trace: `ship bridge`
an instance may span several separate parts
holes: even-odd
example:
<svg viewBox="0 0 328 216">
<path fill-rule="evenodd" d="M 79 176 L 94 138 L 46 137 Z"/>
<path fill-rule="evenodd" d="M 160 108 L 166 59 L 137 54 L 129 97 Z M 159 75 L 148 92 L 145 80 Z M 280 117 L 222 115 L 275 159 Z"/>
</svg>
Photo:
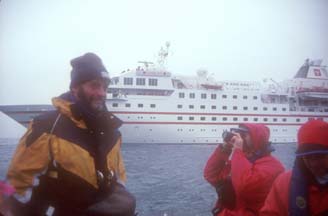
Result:
<svg viewBox="0 0 328 216">
<path fill-rule="evenodd" d="M 169 71 L 162 69 L 157 69 L 149 66 L 150 62 L 147 62 L 146 67 L 140 67 L 140 66 L 133 70 L 124 71 L 118 76 L 112 78 L 110 85 L 108 89 L 109 98 L 116 99 L 124 99 L 130 96 L 136 95 L 151 96 L 170 96 L 174 91 L 172 84 L 171 74 Z"/>
</svg>

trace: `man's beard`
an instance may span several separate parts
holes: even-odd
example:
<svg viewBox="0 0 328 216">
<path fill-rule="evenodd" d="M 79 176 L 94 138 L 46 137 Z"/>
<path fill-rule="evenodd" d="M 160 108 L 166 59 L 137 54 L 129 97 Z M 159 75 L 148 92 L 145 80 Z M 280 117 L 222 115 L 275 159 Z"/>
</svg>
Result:
<svg viewBox="0 0 328 216">
<path fill-rule="evenodd" d="M 96 113 L 106 111 L 107 109 L 106 110 L 105 99 L 107 98 L 103 97 L 99 96 L 99 97 L 92 96 L 88 96 L 81 87 L 80 89 L 79 87 L 77 94 L 82 103 L 86 105 L 87 107 L 87 108 Z"/>
</svg>

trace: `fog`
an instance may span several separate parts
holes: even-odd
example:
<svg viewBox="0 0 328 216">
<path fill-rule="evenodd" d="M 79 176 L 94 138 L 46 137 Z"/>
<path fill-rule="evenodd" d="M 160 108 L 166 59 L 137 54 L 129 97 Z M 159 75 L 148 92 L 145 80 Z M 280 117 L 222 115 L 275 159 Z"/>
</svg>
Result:
<svg viewBox="0 0 328 216">
<path fill-rule="evenodd" d="M 88 52 L 95 52 L 102 58 L 111 76 L 129 68 L 135 68 L 139 60 L 156 61 L 157 52 L 168 40 L 171 45 L 166 68 L 175 74 L 186 75 L 194 75 L 199 68 L 208 70 L 218 80 L 253 80 L 260 81 L 264 78 L 270 78 L 279 81 L 293 77 L 306 58 L 323 58 L 326 65 L 328 60 L 328 0 L 220 0 L 168 0 L 164 1 L 150 0 L 123 0 L 119 1 L 103 0 L 61 0 L 53 1 L 31 0 L 27 1 L 11 0 L 1 0 L 0 5 L 0 104 L 33 104 L 44 103 L 49 104 L 52 97 L 68 90 L 70 73 L 70 59 Z"/>
</svg>

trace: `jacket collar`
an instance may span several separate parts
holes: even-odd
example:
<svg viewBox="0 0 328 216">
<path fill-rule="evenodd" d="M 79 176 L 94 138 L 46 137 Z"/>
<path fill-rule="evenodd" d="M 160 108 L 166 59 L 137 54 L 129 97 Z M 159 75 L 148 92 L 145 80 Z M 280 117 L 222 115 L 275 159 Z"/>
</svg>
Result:
<svg viewBox="0 0 328 216">
<path fill-rule="evenodd" d="M 85 121 L 83 118 L 83 114 L 81 110 L 76 107 L 78 103 L 77 102 L 76 98 L 74 96 L 71 92 L 67 92 L 57 97 L 52 98 L 52 102 L 55 108 L 62 114 L 68 117 L 74 122 L 76 123 L 78 127 L 85 128 L 87 128 Z M 110 112 L 106 111 L 102 114 L 102 118 L 104 118 L 107 123 L 106 124 L 106 125 L 115 130 L 119 128 L 123 123 L 122 121 Z"/>
</svg>

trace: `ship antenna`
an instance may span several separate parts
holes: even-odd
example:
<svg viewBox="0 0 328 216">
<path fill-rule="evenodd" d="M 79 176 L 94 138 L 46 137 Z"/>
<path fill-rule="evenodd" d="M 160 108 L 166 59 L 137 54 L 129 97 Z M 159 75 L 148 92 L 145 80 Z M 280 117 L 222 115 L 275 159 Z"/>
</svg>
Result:
<svg viewBox="0 0 328 216">
<path fill-rule="evenodd" d="M 148 69 L 150 64 L 151 66 L 153 63 L 154 62 L 146 61 L 138 61 L 138 63 L 144 64 L 145 68 Z"/>
<path fill-rule="evenodd" d="M 161 68 L 165 68 L 165 66 L 167 62 L 167 57 L 169 53 L 169 50 L 170 44 L 171 43 L 167 42 L 166 41 L 165 48 L 161 47 L 159 52 L 158 55 L 158 61 L 157 59 L 158 64 Z"/>
</svg>

